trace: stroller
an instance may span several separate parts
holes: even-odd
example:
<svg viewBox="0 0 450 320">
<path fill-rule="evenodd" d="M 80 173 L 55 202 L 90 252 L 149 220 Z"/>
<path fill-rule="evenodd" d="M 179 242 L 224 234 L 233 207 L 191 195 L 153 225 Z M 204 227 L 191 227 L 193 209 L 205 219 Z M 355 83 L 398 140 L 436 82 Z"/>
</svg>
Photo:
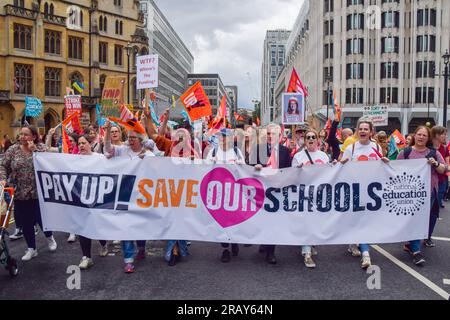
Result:
<svg viewBox="0 0 450 320">
<path fill-rule="evenodd" d="M 0 265 L 5 267 L 5 269 L 9 271 L 10 276 L 14 277 L 17 276 L 19 270 L 17 265 L 17 261 L 13 258 L 11 256 L 6 242 L 5 237 L 8 234 L 7 229 L 9 226 L 12 210 L 13 212 L 14 188 L 5 188 L 0 185 Z"/>
</svg>

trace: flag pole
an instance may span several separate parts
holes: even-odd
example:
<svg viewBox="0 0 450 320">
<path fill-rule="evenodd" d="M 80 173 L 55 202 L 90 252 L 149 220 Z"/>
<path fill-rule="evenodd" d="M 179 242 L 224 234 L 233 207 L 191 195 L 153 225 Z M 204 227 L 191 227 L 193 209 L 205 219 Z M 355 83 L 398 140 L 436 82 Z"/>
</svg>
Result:
<svg viewBox="0 0 450 320">
<path fill-rule="evenodd" d="M 149 88 L 145 89 L 145 108 L 147 112 L 149 109 L 149 89 L 147 89 Z"/>
</svg>

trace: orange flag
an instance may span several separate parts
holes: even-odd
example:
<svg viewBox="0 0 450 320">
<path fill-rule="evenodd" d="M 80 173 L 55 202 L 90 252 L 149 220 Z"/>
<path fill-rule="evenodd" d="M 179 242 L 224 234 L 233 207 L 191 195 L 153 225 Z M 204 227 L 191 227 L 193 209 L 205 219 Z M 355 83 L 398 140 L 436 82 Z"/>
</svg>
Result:
<svg viewBox="0 0 450 320">
<path fill-rule="evenodd" d="M 392 135 L 394 138 L 398 148 L 401 149 L 405 148 L 406 146 L 406 141 L 405 137 L 401 134 L 399 130 L 395 130 Z"/>
<path fill-rule="evenodd" d="M 125 105 L 121 105 L 121 113 L 120 118 L 110 118 L 111 121 L 124 125 L 126 129 L 130 131 L 134 131 L 140 134 L 145 134 L 145 129 L 140 122 Z"/>
<path fill-rule="evenodd" d="M 212 115 L 212 110 L 210 102 L 199 80 L 198 82 L 186 91 L 180 98 L 181 101 L 185 107 L 188 113 L 190 118 L 193 122 L 202 118 L 203 117 L 207 117 Z"/>
<path fill-rule="evenodd" d="M 223 127 L 225 127 L 226 119 L 226 98 L 227 97 L 223 96 L 221 101 L 220 108 L 218 109 L 216 117 L 209 123 L 209 128 L 215 127 L 223 125 Z"/>
<path fill-rule="evenodd" d="M 67 131 L 70 133 L 74 132 L 77 133 L 81 133 L 81 125 L 79 119 L 80 114 L 78 113 L 73 113 L 73 114 L 66 118 L 62 123 L 62 127 Z"/>
</svg>

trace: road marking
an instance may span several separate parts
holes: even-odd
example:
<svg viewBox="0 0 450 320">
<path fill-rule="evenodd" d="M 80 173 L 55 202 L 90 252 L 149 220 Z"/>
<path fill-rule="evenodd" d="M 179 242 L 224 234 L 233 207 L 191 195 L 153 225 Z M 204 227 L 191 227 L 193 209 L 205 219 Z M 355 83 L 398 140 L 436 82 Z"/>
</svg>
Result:
<svg viewBox="0 0 450 320">
<path fill-rule="evenodd" d="M 444 285 L 450 285 L 450 279 L 444 279 L 443 281 Z"/>
<path fill-rule="evenodd" d="M 450 238 L 438 237 L 432 237 L 433 240 L 442 241 L 450 242 Z"/>
<path fill-rule="evenodd" d="M 377 245 L 372 245 L 372 248 L 390 260 L 399 267 L 424 284 L 444 299 L 449 301 L 450 297 L 450 294 L 438 286 L 427 278 L 422 275 L 396 258 L 388 252 L 383 249 Z"/>
</svg>

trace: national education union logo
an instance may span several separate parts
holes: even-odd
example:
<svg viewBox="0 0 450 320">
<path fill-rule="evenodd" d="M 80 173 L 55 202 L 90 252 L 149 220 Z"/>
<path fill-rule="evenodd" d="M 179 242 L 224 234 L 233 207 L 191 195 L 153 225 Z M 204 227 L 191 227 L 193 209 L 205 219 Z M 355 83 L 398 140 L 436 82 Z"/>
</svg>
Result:
<svg viewBox="0 0 450 320">
<path fill-rule="evenodd" d="M 409 215 L 413 216 L 422 210 L 426 200 L 429 195 L 425 184 L 420 176 L 407 175 L 409 174 L 403 172 L 403 175 L 399 175 L 390 178 L 390 181 L 385 185 L 383 197 L 389 209 L 389 213 L 393 213 L 398 216 L 402 215 L 405 216 Z"/>
</svg>

